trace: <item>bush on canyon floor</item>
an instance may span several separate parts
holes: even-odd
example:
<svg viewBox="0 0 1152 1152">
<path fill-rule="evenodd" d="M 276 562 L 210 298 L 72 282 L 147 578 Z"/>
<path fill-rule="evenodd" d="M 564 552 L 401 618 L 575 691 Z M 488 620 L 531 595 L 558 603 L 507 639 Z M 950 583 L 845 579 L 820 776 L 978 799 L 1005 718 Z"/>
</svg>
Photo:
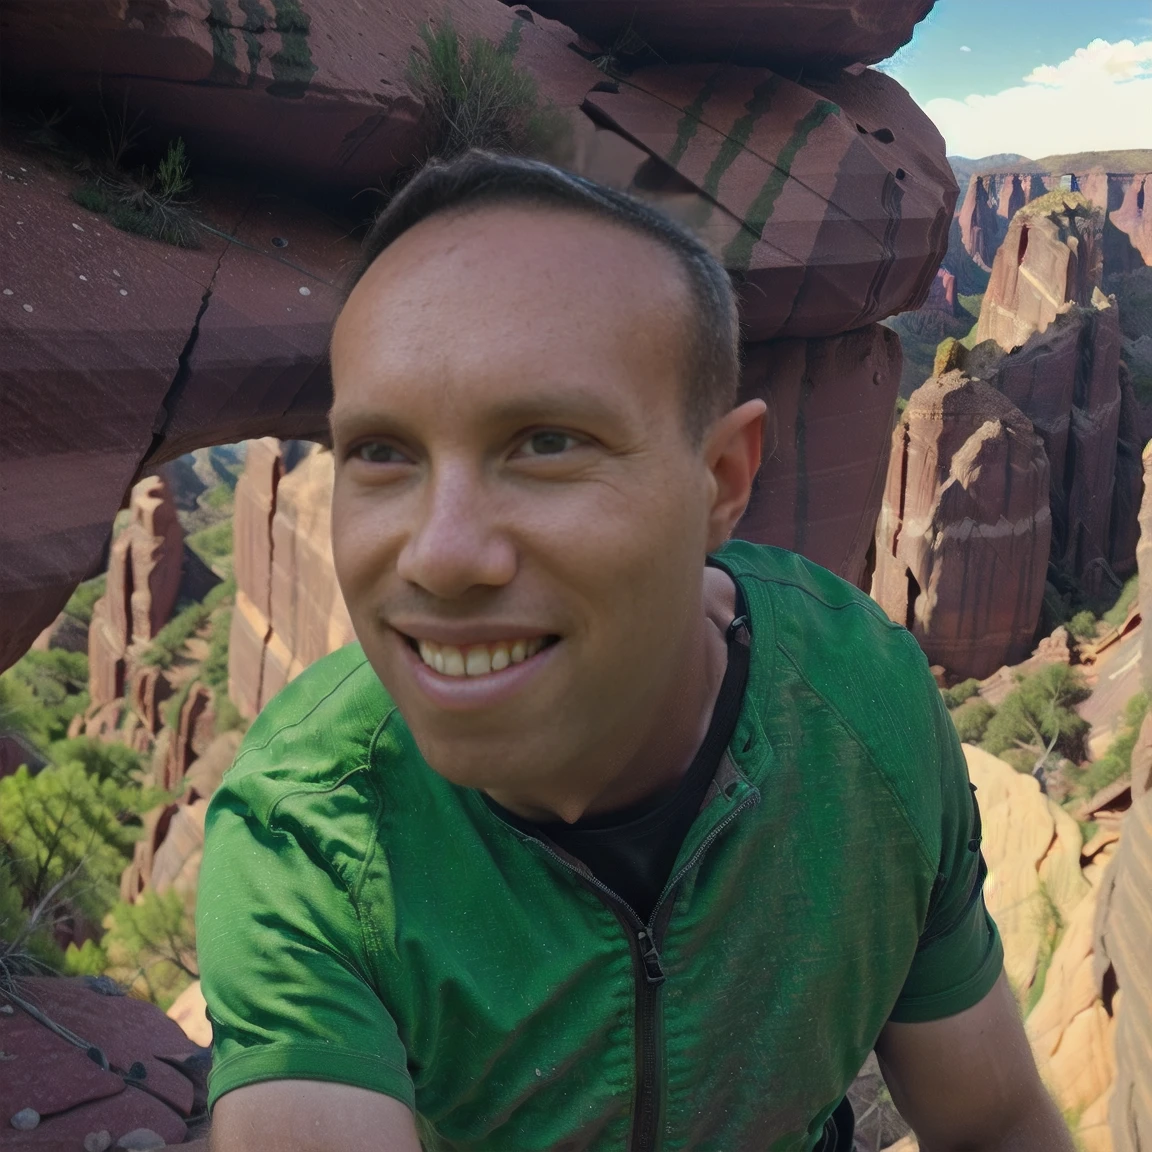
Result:
<svg viewBox="0 0 1152 1152">
<path fill-rule="evenodd" d="M 949 688 L 941 689 L 941 695 L 948 710 L 955 709 L 978 693 L 981 682 L 975 678 L 969 678 Z"/>
<path fill-rule="evenodd" d="M 1134 575 L 1126 581 L 1113 606 L 1103 613 L 1101 618 L 1105 623 L 1117 628 L 1122 626 L 1138 596 L 1138 576 Z"/>
<path fill-rule="evenodd" d="M 106 973 L 165 1010 L 198 975 L 195 940 L 194 901 L 170 889 L 161 894 L 151 890 L 144 892 L 135 903 L 119 902 L 105 917 L 106 932 L 99 946 L 106 957 Z"/>
<path fill-rule="evenodd" d="M 1093 639 L 1096 633 L 1097 617 L 1089 610 L 1081 610 L 1073 615 L 1067 622 L 1066 627 L 1068 632 L 1074 639 L 1084 641 Z"/>
<path fill-rule="evenodd" d="M 981 747 L 1013 764 L 1020 771 L 1030 772 L 1038 765 L 1048 765 L 1055 754 L 1074 761 L 1083 759 L 1089 725 L 1074 711 L 1074 705 L 1085 699 L 1089 693 L 1079 670 L 1059 663 L 1029 676 L 1018 676 L 1018 685 L 1002 703 L 988 724 Z"/>
<path fill-rule="evenodd" d="M 410 54 L 407 77 L 425 105 L 431 122 L 431 153 L 447 159 L 473 148 L 520 155 L 547 155 L 564 135 L 566 123 L 560 113 L 548 104 L 542 104 L 534 77 L 515 66 L 519 28 L 515 26 L 500 46 L 476 36 L 464 44 L 450 19 L 445 18 L 434 28 L 426 23 L 418 30 L 424 46 Z"/>
<path fill-rule="evenodd" d="M 25 909 L 33 909 L 44 901 L 69 906 L 98 921 L 118 896 L 120 875 L 130 858 L 131 846 L 139 834 L 136 817 L 155 800 L 140 789 L 119 785 L 115 780 L 92 778 L 78 760 L 47 767 L 33 776 L 25 765 L 0 781 L 0 852 Z"/>
<path fill-rule="evenodd" d="M 952 712 L 952 720 L 961 742 L 978 745 L 984 738 L 989 725 L 996 713 L 995 707 L 981 697 L 976 697 L 961 705 Z"/>
<path fill-rule="evenodd" d="M 212 568 L 232 556 L 234 547 L 233 536 L 233 519 L 229 517 L 194 533 L 187 537 L 187 546 Z"/>
<path fill-rule="evenodd" d="M 94 606 L 97 600 L 104 595 L 106 584 L 106 578 L 103 574 L 93 579 L 83 582 L 76 589 L 65 606 L 63 612 L 84 624 L 90 624 L 92 618 Z"/>
<path fill-rule="evenodd" d="M 1143 691 L 1132 696 L 1126 704 L 1123 725 L 1102 757 L 1083 770 L 1075 770 L 1068 773 L 1073 797 L 1080 800 L 1088 800 L 1102 789 L 1131 772 L 1131 759 L 1141 725 L 1149 707 L 1149 699 Z"/>
<path fill-rule="evenodd" d="M 16 731 L 42 749 L 65 737 L 72 718 L 86 709 L 89 701 L 87 689 L 88 663 L 86 654 L 53 649 L 48 651 L 30 651 L 0 677 L 0 731 Z"/>
</svg>

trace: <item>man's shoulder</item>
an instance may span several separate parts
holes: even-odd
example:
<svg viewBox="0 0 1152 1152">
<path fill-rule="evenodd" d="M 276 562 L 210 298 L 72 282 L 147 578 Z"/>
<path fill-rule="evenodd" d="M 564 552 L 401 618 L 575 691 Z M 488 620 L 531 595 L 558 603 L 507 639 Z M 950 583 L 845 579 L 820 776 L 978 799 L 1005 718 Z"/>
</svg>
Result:
<svg viewBox="0 0 1152 1152">
<path fill-rule="evenodd" d="M 845 735 L 864 750 L 878 773 L 929 823 L 937 804 L 942 758 L 951 756 L 955 739 L 925 656 L 909 630 L 891 621 L 875 601 L 843 579 L 796 554 L 779 549 L 736 542 L 718 557 L 743 586 L 752 613 L 754 646 L 758 635 L 770 642 L 771 655 L 763 658 L 759 693 L 766 724 L 778 708 L 826 710 L 834 714 Z"/>
<path fill-rule="evenodd" d="M 351 772 L 369 764 L 374 737 L 395 707 L 358 644 L 350 644 L 312 664 L 275 696 L 252 724 L 224 781 L 230 791 L 242 790 L 256 809 L 275 802 L 291 791 L 316 791 L 334 787 Z"/>
<path fill-rule="evenodd" d="M 759 586 L 765 595 L 750 599 L 760 601 L 761 614 L 770 613 L 775 642 L 789 649 L 799 648 L 798 656 L 805 661 L 816 656 L 825 645 L 838 646 L 846 642 L 866 644 L 874 654 L 914 665 L 919 672 L 927 665 L 912 635 L 902 626 L 893 622 L 870 596 L 841 577 L 797 553 L 780 548 L 732 540 L 717 556 L 745 588 Z"/>
</svg>

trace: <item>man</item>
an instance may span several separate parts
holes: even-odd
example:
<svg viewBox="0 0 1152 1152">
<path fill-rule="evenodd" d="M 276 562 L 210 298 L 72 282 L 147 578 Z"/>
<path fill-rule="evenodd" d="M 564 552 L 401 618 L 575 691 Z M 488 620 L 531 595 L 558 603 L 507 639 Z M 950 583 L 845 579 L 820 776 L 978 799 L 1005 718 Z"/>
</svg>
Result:
<svg viewBox="0 0 1152 1152">
<path fill-rule="evenodd" d="M 262 713 L 212 805 L 199 903 L 199 956 L 215 1037 L 213 1148 L 220 1152 L 413 1152 L 417 1149 L 850 1149 L 846 1088 L 874 1045 L 896 1101 L 929 1150 L 1070 1150 L 1068 1135 L 1039 1081 L 1002 968 L 1000 942 L 983 906 L 978 819 L 956 735 L 915 642 L 854 588 L 792 554 L 729 541 L 759 466 L 764 404 L 737 401 L 737 315 L 726 275 L 690 235 L 633 200 L 536 163 L 475 155 L 421 172 L 378 220 L 333 337 L 334 563 L 360 643 L 310 667 Z"/>
</svg>

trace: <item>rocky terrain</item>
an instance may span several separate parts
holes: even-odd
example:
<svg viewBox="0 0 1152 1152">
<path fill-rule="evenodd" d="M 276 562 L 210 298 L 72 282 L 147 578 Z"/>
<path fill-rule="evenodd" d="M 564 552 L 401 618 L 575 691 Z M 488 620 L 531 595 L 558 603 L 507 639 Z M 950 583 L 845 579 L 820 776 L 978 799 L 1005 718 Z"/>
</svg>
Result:
<svg viewBox="0 0 1152 1152">
<path fill-rule="evenodd" d="M 698 230 L 738 284 L 746 343 L 742 395 L 770 401 L 763 470 L 739 535 L 796 549 L 865 588 L 920 641 L 950 693 L 984 809 L 989 903 L 1005 937 L 1009 969 L 1044 1074 L 1087 1152 L 1132 1152 L 1152 1139 L 1152 994 L 1141 959 L 1152 949 L 1152 720 L 1130 706 L 1152 664 L 1138 619 L 1152 608 L 1152 505 L 1138 528 L 1142 445 L 1152 431 L 1152 329 L 1145 177 L 1119 167 L 1051 165 L 1055 178 L 1014 157 L 1000 173 L 974 172 L 963 205 L 938 132 L 895 81 L 869 67 L 907 41 L 930 0 L 727 3 L 457 0 L 345 7 L 328 0 L 188 0 L 81 16 L 65 0 L 11 0 L 0 13 L 4 138 L 0 148 L 0 215 L 7 246 L 0 281 L 0 669 L 0 861 L 0 1107 L 5 1141 L 56 1148 L 144 1147 L 204 1138 L 202 1081 L 210 1028 L 199 998 L 191 921 L 207 805 L 250 719 L 303 667 L 352 638 L 328 545 L 327 336 L 367 213 L 431 152 L 461 145 L 445 127 L 445 92 L 412 64 L 447 35 L 464 56 L 498 60 L 469 83 L 517 76 L 529 94 L 510 122 L 475 127 L 657 203 Z M 78 797 L 103 815 L 83 888 L 70 855 L 47 859 L 51 884 L 33 885 L 11 845 L 37 851 L 20 817 L 34 802 L 61 813 Z M 870 1066 L 854 1087 L 863 1151 L 912 1146 Z M 1042 677 L 1070 700 L 1056 744 L 1011 727 Z M 106 1054 L 99 1068 L 26 1006 Z M 1122 598 L 1141 551 L 1140 594 L 1131 610 Z M 32 977 L 48 963 L 71 979 Z"/>
<path fill-rule="evenodd" d="M 912 395 L 894 432 L 885 497 L 877 528 L 873 594 L 891 616 L 913 630 L 931 660 L 957 678 L 987 676 L 1000 665 L 1020 662 L 1034 645 L 1046 589 L 1055 584 L 1085 597 L 1114 597 L 1134 568 L 1142 438 L 1140 408 L 1121 358 L 1121 331 L 1117 298 L 1103 295 L 1102 214 L 1082 194 L 1054 192 L 1019 209 L 995 260 L 970 348 L 954 340 L 940 349 L 936 374 Z"/>
<path fill-rule="evenodd" d="M 130 485 L 145 472 L 198 446 L 263 436 L 321 437 L 329 395 L 323 347 L 366 202 L 349 194 L 390 186 L 442 140 L 436 92 L 416 82 L 409 59 L 445 12 L 441 4 L 378 5 L 358 14 L 324 0 L 310 0 L 294 15 L 173 4 L 140 23 L 110 11 L 83 30 L 66 2 L 10 3 L 1 18 L 6 109 L 61 109 L 31 114 L 4 135 L 2 217 L 9 244 L 0 317 L 5 347 L 0 443 L 6 502 L 0 527 L 0 664 L 9 665 L 56 616 L 78 582 L 100 570 L 109 526 Z M 653 199 L 696 225 L 739 282 L 749 347 L 749 392 L 763 391 L 762 364 L 781 354 L 827 368 L 828 375 L 809 375 L 785 422 L 773 429 L 773 498 L 749 512 L 758 539 L 796 543 L 798 522 L 820 560 L 856 579 L 879 500 L 878 469 L 899 374 L 899 353 L 868 327 L 925 299 L 945 249 L 957 191 L 938 132 L 897 83 L 863 65 L 903 43 L 930 4 L 876 5 L 845 0 L 800 20 L 796 5 L 765 2 L 744 22 L 738 5 L 708 5 L 716 38 L 698 34 L 706 15 L 696 6 L 654 3 L 645 7 L 669 37 L 688 36 L 674 64 L 630 55 L 612 41 L 599 44 L 529 8 L 485 0 L 459 0 L 449 13 L 463 45 L 477 36 L 500 48 L 508 67 L 527 75 L 555 130 L 543 149 L 577 169 Z M 99 215 L 100 195 L 120 196 L 128 178 L 120 149 L 116 171 L 64 135 L 87 111 L 98 116 L 93 135 L 126 137 L 154 177 L 178 139 L 195 178 L 195 210 L 168 226 L 197 247 L 173 247 L 109 225 L 121 206 Z M 804 423 L 809 402 L 830 413 L 861 411 L 850 436 L 834 419 Z M 834 369 L 858 346 L 868 364 L 846 378 Z M 851 480 L 831 510 L 822 491 L 837 475 Z M 748 50 L 733 64 L 726 28 L 738 30 Z M 761 55 L 745 33 L 754 25 L 774 47 Z M 778 351 L 778 339 L 834 342 Z"/>
</svg>

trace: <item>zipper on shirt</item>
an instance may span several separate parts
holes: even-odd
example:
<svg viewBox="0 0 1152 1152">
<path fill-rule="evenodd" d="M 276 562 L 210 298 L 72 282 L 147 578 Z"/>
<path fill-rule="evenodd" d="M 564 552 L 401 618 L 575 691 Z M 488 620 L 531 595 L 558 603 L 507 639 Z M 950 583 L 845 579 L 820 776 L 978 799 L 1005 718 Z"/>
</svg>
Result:
<svg viewBox="0 0 1152 1152">
<path fill-rule="evenodd" d="M 636 1095 L 629 1152 L 655 1152 L 660 1118 L 660 1087 L 663 1061 L 659 1041 L 659 989 L 666 978 L 660 950 L 674 904 L 671 898 L 684 879 L 698 864 L 712 843 L 743 811 L 759 802 L 760 792 L 753 788 L 707 835 L 689 858 L 669 880 L 657 901 L 647 926 L 624 899 L 588 871 L 580 869 L 544 841 L 513 829 L 519 835 L 533 841 L 601 899 L 614 912 L 630 939 L 635 979 L 637 1044 Z"/>
</svg>

